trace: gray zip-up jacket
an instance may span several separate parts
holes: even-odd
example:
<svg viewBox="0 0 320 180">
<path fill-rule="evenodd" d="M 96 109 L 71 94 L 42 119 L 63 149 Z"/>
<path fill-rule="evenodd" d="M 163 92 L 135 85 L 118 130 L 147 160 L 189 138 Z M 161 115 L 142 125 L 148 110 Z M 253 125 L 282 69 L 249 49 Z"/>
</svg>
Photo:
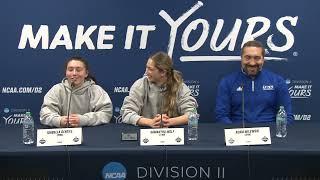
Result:
<svg viewBox="0 0 320 180">
<path fill-rule="evenodd" d="M 122 116 L 122 122 L 130 124 L 137 125 L 137 121 L 142 117 L 147 118 L 154 118 L 155 115 L 161 113 L 160 105 L 164 100 L 161 92 L 161 88 L 152 83 L 150 83 L 146 76 L 144 76 L 135 82 L 130 89 L 129 96 L 125 97 L 120 113 Z M 197 106 L 196 99 L 191 96 L 191 92 L 189 88 L 183 82 L 180 88 L 177 93 L 177 113 L 180 116 L 193 111 Z"/>
<path fill-rule="evenodd" d="M 71 97 L 70 114 L 79 114 L 80 118 L 80 126 L 93 126 L 101 124 L 109 123 L 112 117 L 112 112 L 113 108 L 111 100 L 109 96 L 100 86 L 96 85 L 93 80 L 86 80 L 81 86 L 73 89 Z M 61 83 L 54 85 L 47 93 L 44 97 L 44 100 L 40 112 L 40 122 L 45 125 L 60 127 L 60 122 L 61 116 L 67 116 L 68 112 L 68 105 L 70 97 L 71 87 L 66 78 L 64 78 Z"/>
</svg>

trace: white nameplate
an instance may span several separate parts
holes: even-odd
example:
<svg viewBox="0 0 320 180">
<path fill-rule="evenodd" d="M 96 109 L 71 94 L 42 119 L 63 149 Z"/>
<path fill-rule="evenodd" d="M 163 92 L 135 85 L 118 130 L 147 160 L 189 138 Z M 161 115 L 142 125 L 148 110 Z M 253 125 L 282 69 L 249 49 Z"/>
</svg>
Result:
<svg viewBox="0 0 320 180">
<path fill-rule="evenodd" d="M 254 128 L 239 128 L 229 129 L 225 129 L 225 138 L 226 146 L 230 146 L 249 145 L 260 145 L 271 144 L 270 131 L 269 127 L 258 127 Z"/>
<path fill-rule="evenodd" d="M 82 143 L 82 128 L 57 128 L 55 129 L 38 129 L 37 132 L 37 146 L 50 146 L 69 145 L 78 145 Z"/>
<path fill-rule="evenodd" d="M 150 145 L 184 145 L 184 128 L 158 128 L 156 129 L 140 129 L 140 144 L 141 146 Z"/>
</svg>

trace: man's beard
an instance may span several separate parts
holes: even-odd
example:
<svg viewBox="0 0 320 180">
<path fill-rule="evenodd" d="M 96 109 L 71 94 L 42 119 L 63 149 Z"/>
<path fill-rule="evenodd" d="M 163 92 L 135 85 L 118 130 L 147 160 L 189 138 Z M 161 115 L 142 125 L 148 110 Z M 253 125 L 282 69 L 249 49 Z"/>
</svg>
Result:
<svg viewBox="0 0 320 180">
<path fill-rule="evenodd" d="M 258 66 L 246 66 L 244 67 L 244 71 L 245 71 L 247 75 L 254 76 L 258 74 L 262 69 L 262 66 L 256 65 Z"/>
</svg>

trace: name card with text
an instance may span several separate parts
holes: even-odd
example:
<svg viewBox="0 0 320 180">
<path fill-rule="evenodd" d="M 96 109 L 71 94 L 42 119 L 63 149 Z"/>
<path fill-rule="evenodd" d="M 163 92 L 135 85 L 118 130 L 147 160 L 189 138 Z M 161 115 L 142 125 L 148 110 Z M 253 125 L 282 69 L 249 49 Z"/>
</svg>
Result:
<svg viewBox="0 0 320 180">
<path fill-rule="evenodd" d="M 229 129 L 225 129 L 225 138 L 226 146 L 231 146 L 250 145 L 260 145 L 271 144 L 270 130 L 269 127 L 258 127 L 254 128 L 239 128 Z"/>
<path fill-rule="evenodd" d="M 152 145 L 184 145 L 184 128 L 158 128 L 156 129 L 140 129 L 140 144 L 141 146 Z"/>
<path fill-rule="evenodd" d="M 69 145 L 78 145 L 82 143 L 82 128 L 58 128 L 56 129 L 38 129 L 37 132 L 37 146 L 50 146 Z"/>
</svg>

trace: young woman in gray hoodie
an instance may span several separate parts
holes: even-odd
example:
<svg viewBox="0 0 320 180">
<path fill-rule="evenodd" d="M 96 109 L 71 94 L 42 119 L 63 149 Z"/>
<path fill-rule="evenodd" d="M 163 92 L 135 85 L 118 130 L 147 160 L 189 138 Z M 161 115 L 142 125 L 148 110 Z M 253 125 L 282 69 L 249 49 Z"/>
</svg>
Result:
<svg viewBox="0 0 320 180">
<path fill-rule="evenodd" d="M 81 57 L 73 57 L 68 59 L 65 66 L 65 77 L 62 82 L 53 86 L 44 97 L 44 100 L 40 112 L 40 122 L 45 125 L 56 127 L 68 127 L 91 126 L 102 124 L 109 123 L 112 117 L 112 112 L 113 106 L 110 98 L 106 91 L 100 86 L 95 84 L 94 78 L 91 77 L 89 73 L 89 67 L 87 61 Z"/>
<path fill-rule="evenodd" d="M 188 124 L 188 116 L 189 112 L 196 111 L 197 105 L 196 99 L 192 97 L 190 89 L 183 82 L 182 76 L 180 72 L 173 69 L 173 62 L 170 56 L 163 52 L 158 52 L 149 58 L 147 63 L 145 76 L 137 80 L 130 89 L 129 96 L 125 97 L 121 110 L 122 120 L 125 123 L 142 126 L 148 126 L 154 128 L 167 127 L 185 124 Z"/>
</svg>

